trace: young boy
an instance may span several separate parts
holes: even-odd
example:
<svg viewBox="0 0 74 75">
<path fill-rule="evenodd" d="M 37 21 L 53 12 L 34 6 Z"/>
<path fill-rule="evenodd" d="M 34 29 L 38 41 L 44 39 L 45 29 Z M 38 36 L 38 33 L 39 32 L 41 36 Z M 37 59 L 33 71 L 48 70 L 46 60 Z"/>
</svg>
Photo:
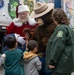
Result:
<svg viewBox="0 0 74 75">
<path fill-rule="evenodd" d="M 5 41 L 6 45 L 8 48 L 8 50 L 3 53 L 0 59 L 0 67 L 4 61 L 5 73 L 5 75 L 24 75 L 24 73 L 23 64 L 20 62 L 24 60 L 22 60 L 23 54 L 23 53 L 20 49 L 16 48 L 17 46 L 17 42 L 15 38 L 16 37 L 11 36 L 7 36 L 7 37 Z"/>
<path fill-rule="evenodd" d="M 6 50 L 7 52 L 8 48 L 5 43 L 5 39 L 8 37 L 6 36 L 11 36 L 15 37 L 18 43 L 17 48 L 18 48 L 24 52 L 26 48 L 26 43 L 24 39 L 24 37 L 20 36 L 21 35 L 14 33 L 16 34 L 9 34 L 5 36 L 4 35 L 4 39 L 3 39 L 5 47 L 2 49 L 2 55 Z"/>
<path fill-rule="evenodd" d="M 38 43 L 34 40 L 30 40 L 27 45 L 27 46 L 29 52 L 24 52 L 24 58 L 23 56 L 24 60 L 24 64 L 25 70 L 25 75 L 39 75 L 38 71 L 41 69 L 41 63 L 39 59 L 37 54 L 36 54 L 38 47 Z"/>
</svg>

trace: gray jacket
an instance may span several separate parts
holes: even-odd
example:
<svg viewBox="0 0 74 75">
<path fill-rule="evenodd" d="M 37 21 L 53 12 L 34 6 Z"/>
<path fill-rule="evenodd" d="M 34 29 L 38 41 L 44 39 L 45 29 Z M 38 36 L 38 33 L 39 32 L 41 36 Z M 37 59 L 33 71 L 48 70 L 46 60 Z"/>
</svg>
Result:
<svg viewBox="0 0 74 75">
<path fill-rule="evenodd" d="M 39 75 L 38 71 L 41 69 L 41 63 L 37 55 L 35 54 L 30 53 L 32 52 L 27 52 L 27 54 L 24 53 L 24 66 L 25 70 L 24 68 L 25 72 L 25 75 Z M 27 56 L 27 57 L 26 58 L 26 56 Z M 29 56 L 29 57 L 28 58 L 28 56 Z"/>
</svg>

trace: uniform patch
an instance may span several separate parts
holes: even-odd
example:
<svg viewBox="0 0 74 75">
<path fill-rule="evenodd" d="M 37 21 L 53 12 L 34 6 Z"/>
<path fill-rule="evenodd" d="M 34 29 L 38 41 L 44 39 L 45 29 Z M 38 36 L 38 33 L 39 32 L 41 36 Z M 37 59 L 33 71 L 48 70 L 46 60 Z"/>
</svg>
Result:
<svg viewBox="0 0 74 75">
<path fill-rule="evenodd" d="M 57 34 L 57 37 L 62 37 L 63 35 L 63 31 L 59 31 Z"/>
</svg>

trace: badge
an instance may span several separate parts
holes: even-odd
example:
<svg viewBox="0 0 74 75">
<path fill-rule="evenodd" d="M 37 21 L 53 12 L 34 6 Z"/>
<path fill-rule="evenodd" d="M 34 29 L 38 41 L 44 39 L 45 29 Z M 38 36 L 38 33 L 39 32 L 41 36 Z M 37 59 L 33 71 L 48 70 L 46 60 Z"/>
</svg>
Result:
<svg viewBox="0 0 74 75">
<path fill-rule="evenodd" d="M 62 37 L 63 35 L 63 31 L 59 31 L 57 34 L 57 37 Z"/>
</svg>

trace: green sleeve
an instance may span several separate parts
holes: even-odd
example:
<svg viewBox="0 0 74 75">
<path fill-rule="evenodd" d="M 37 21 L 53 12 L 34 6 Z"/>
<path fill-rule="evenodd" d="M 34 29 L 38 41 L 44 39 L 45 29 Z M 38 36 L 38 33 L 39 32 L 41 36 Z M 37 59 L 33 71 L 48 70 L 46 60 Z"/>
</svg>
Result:
<svg viewBox="0 0 74 75">
<path fill-rule="evenodd" d="M 62 36 L 58 36 L 58 33 L 57 33 L 55 38 L 52 43 L 51 48 L 51 52 L 53 49 L 53 51 L 50 62 L 50 63 L 48 64 L 53 65 L 55 66 L 57 63 L 59 59 L 62 54 L 64 49 L 65 49 L 66 43 L 66 32 L 63 30 L 60 31 L 63 32 Z M 59 32 L 59 31 L 58 30 L 58 32 Z"/>
</svg>

